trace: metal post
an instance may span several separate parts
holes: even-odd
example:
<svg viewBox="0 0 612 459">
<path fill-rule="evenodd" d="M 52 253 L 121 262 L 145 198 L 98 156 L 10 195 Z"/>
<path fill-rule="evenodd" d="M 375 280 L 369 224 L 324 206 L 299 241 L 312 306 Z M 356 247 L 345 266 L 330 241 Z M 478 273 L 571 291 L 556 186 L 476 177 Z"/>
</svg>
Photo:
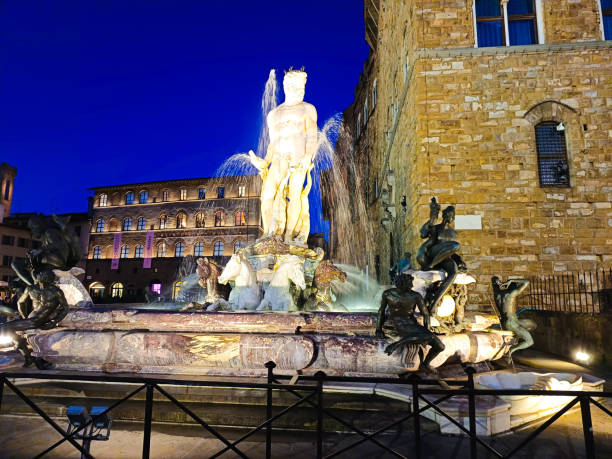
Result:
<svg viewBox="0 0 612 459">
<path fill-rule="evenodd" d="M 421 434 L 420 417 L 419 410 L 420 412 L 419 401 L 419 386 L 418 381 L 420 378 L 416 375 L 411 375 L 412 383 L 412 401 L 413 423 L 414 432 L 415 440 L 415 458 L 420 459 L 422 453 L 421 441 Z"/>
<path fill-rule="evenodd" d="M 585 444 L 586 456 L 589 459 L 595 459 L 595 451 L 593 430 L 591 417 L 589 396 L 582 395 L 580 398 L 580 404 L 582 417 L 583 431 Z"/>
<path fill-rule="evenodd" d="M 5 381 L 5 377 L 4 376 L 0 376 L 0 410 L 1 412 L 3 393 L 4 385 Z"/>
<path fill-rule="evenodd" d="M 150 451 L 151 424 L 152 420 L 153 396 L 153 391 L 154 387 L 153 384 L 146 383 L 146 397 L 145 412 L 144 427 L 143 444 L 143 448 L 142 459 L 149 459 Z"/>
<path fill-rule="evenodd" d="M 323 371 L 319 371 L 314 375 L 317 379 L 317 453 L 316 457 L 319 459 L 323 457 L 323 383 L 326 375 Z"/>
<path fill-rule="evenodd" d="M 267 376 L 267 382 L 268 386 L 267 390 L 266 407 L 266 422 L 272 418 L 272 384 L 274 379 L 273 370 L 277 365 L 272 361 L 268 361 L 265 365 L 268 371 Z M 271 422 L 266 425 L 266 459 L 270 459 L 271 457 L 272 424 Z"/>
<path fill-rule="evenodd" d="M 476 459 L 477 457 L 476 425 L 475 401 L 474 388 L 474 380 L 473 376 L 475 372 L 474 368 L 470 366 L 466 368 L 466 372 L 468 376 L 468 387 L 469 391 L 468 395 L 469 417 L 470 446 L 471 459 Z"/>
</svg>

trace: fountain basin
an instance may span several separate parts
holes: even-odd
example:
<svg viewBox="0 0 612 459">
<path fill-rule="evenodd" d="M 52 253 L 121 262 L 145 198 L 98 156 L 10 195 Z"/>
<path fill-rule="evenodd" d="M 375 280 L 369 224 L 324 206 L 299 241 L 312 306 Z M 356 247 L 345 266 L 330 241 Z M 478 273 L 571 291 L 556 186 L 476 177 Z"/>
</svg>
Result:
<svg viewBox="0 0 612 459">
<path fill-rule="evenodd" d="M 580 391 L 584 389 L 583 379 L 581 375 L 566 373 L 553 373 L 521 372 L 517 373 L 505 372 L 475 375 L 475 383 L 477 388 L 486 389 L 522 389 L 545 390 L 561 390 Z M 552 414 L 571 401 L 572 397 L 560 396 L 516 396 L 500 395 L 499 398 L 510 403 L 510 427 L 512 428 Z"/>
<path fill-rule="evenodd" d="M 265 373 L 264 363 L 271 360 L 277 363 L 279 372 L 313 374 L 320 369 L 331 375 L 373 375 L 392 376 L 408 371 L 417 371 L 421 356 L 397 352 L 388 356 L 383 350 L 392 340 L 373 337 L 377 318 L 372 313 L 329 313 L 323 312 L 303 313 L 243 312 L 178 312 L 119 309 L 107 310 L 82 309 L 71 311 L 56 329 L 38 331 L 28 336 L 34 355 L 47 359 L 63 370 L 202 375 L 260 376 Z M 446 348 L 431 364 L 436 368 L 451 361 L 474 363 L 501 358 L 508 350 L 508 335 L 498 332 L 475 331 L 440 337 Z"/>
</svg>

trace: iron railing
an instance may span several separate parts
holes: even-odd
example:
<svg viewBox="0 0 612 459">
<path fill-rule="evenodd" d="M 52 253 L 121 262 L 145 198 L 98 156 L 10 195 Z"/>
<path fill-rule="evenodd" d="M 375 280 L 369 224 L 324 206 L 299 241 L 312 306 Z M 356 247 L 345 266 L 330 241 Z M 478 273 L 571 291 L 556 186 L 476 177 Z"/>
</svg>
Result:
<svg viewBox="0 0 612 459">
<path fill-rule="evenodd" d="M 525 294 L 518 299 L 519 307 L 547 311 L 581 313 L 588 313 L 592 314 L 607 311 L 612 311 L 612 267 L 589 272 L 567 273 L 533 277 L 529 279 L 530 284 Z"/>
<path fill-rule="evenodd" d="M 144 390 L 145 394 L 145 412 L 143 428 L 142 458 L 149 458 L 152 424 L 152 412 L 156 391 L 179 408 L 225 446 L 209 457 L 218 457 L 230 451 L 241 458 L 249 457 L 238 447 L 240 443 L 261 431 L 265 431 L 266 459 L 272 457 L 273 433 L 273 422 L 305 403 L 316 410 L 316 458 L 336 457 L 366 442 L 370 442 L 395 457 L 404 458 L 411 457 L 422 458 L 423 444 L 420 415 L 430 408 L 449 421 L 470 438 L 470 458 L 477 458 L 479 445 L 495 457 L 510 458 L 576 405 L 580 406 L 586 457 L 590 459 L 594 458 L 596 449 L 591 414 L 591 404 L 612 418 L 612 412 L 597 400 L 612 398 L 612 392 L 553 390 L 526 390 L 522 389 L 502 390 L 474 389 L 474 368 L 466 368 L 467 380 L 444 380 L 455 389 L 440 388 L 438 380 L 426 380 L 413 376 L 405 378 L 355 377 L 329 377 L 321 371 L 312 376 L 300 376 L 300 384 L 282 383 L 290 376 L 274 375 L 275 362 L 267 362 L 267 383 L 208 380 L 203 381 L 126 376 L 5 372 L 0 374 L 0 413 L 3 391 L 5 386 L 13 392 L 63 437 L 33 457 L 40 458 L 65 442 L 70 442 L 85 458 L 93 457 L 86 449 L 75 441 L 75 437 L 98 419 Z M 12 382 L 18 379 L 26 379 L 139 384 L 129 394 L 111 404 L 103 413 L 92 415 L 91 420 L 69 433 L 63 429 L 33 401 Z M 476 426 L 476 397 L 481 396 L 556 396 L 571 397 L 570 401 L 508 452 L 503 454 L 477 435 Z M 164 389 L 162 385 L 266 389 L 266 420 L 234 440 L 230 440 Z M 410 412 L 371 433 L 367 433 L 325 407 L 324 392 L 325 383 L 377 383 L 411 387 L 412 394 Z M 325 417 L 331 418 L 362 438 L 334 451 L 325 451 L 324 446 L 325 432 L 323 423 Z M 415 441 L 409 452 L 397 451 L 376 438 L 380 434 L 400 425 L 411 419 Z M 445 412 L 439 405 L 455 396 L 467 396 L 469 427 L 465 427 L 462 423 Z M 295 396 L 296 401 L 273 415 L 273 395 L 275 391 L 285 391 Z M 428 400 L 427 395 L 439 396 L 435 401 Z"/>
</svg>

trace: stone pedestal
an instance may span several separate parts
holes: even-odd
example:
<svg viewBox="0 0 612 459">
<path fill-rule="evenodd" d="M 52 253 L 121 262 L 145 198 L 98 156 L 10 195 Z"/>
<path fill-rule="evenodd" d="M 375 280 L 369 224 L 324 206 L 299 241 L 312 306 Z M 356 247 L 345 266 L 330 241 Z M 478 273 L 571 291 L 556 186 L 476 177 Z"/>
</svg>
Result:
<svg viewBox="0 0 612 459">
<path fill-rule="evenodd" d="M 399 352 L 389 356 L 383 352 L 390 340 L 373 337 L 377 317 L 370 313 L 282 313 L 260 312 L 164 312 L 121 309 L 107 310 L 88 309 L 71 311 L 57 329 L 38 332 L 28 338 L 36 356 L 42 357 L 54 363 L 58 369 L 66 370 L 198 375 L 259 376 L 265 373 L 264 363 L 271 360 L 276 362 L 278 372 L 286 374 L 312 374 L 320 370 L 332 375 L 377 375 L 390 376 L 418 369 L 420 363 L 418 353 L 407 363 Z M 440 337 L 447 349 L 431 363 L 436 368 L 452 360 L 473 363 L 500 358 L 507 352 L 506 336 L 497 332 L 479 331 Z"/>
</svg>

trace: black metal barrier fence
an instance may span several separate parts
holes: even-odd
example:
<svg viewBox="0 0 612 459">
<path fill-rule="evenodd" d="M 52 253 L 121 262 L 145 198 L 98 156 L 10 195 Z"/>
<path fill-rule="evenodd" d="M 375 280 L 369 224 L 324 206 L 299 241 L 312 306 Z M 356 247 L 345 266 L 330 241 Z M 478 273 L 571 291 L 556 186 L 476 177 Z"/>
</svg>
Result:
<svg viewBox="0 0 612 459">
<path fill-rule="evenodd" d="M 524 295 L 518 298 L 519 307 L 547 311 L 595 314 L 602 312 L 612 312 L 612 268 L 585 272 L 571 272 L 540 276 L 529 278 L 530 284 Z"/>
<path fill-rule="evenodd" d="M 478 444 L 495 457 L 504 458 L 512 457 L 552 424 L 576 405 L 580 406 L 585 448 L 587 459 L 595 458 L 596 447 L 591 417 L 591 404 L 612 418 L 612 412 L 594 398 L 612 398 L 612 392 L 552 390 L 487 390 L 474 388 L 474 368 L 466 368 L 467 380 L 445 380 L 453 389 L 442 388 L 438 380 L 427 380 L 412 376 L 405 378 L 330 377 L 321 371 L 312 376 L 299 376 L 300 384 L 282 383 L 291 376 L 274 374 L 275 362 L 269 362 L 265 365 L 268 371 L 266 383 L 226 381 L 199 381 L 180 379 L 167 379 L 131 376 L 88 375 L 6 372 L 0 374 L 0 414 L 3 391 L 6 386 L 59 433 L 63 437 L 35 456 L 40 458 L 65 442 L 69 442 L 86 458 L 94 457 L 74 439 L 99 418 L 144 390 L 145 398 L 142 457 L 149 458 L 154 396 L 155 390 L 173 403 L 225 446 L 210 457 L 218 457 L 229 451 L 242 458 L 249 457 L 237 447 L 242 442 L 258 432 L 265 430 L 266 459 L 271 457 L 273 441 L 272 425 L 275 421 L 300 405 L 307 404 L 316 409 L 316 450 L 313 454 L 318 458 L 332 458 L 348 451 L 365 442 L 370 442 L 395 457 L 403 458 L 412 457 L 421 458 L 423 453 L 420 414 L 429 409 L 434 410 L 453 424 L 470 438 L 470 458 L 477 458 Z M 65 431 L 10 380 L 27 379 L 139 384 L 137 388 L 121 399 L 114 402 L 104 412 L 92 416 L 90 420 L 70 433 Z M 533 431 L 510 451 L 505 453 L 498 451 L 476 434 L 476 396 L 524 396 L 557 396 L 572 397 L 570 401 Z M 266 420 L 235 440 L 230 440 L 165 390 L 162 385 L 266 389 Z M 367 433 L 324 407 L 324 389 L 325 383 L 379 383 L 411 387 L 412 393 L 412 411 L 372 433 Z M 415 442 L 409 454 L 396 451 L 374 437 L 411 419 Z M 324 421 L 326 415 L 362 438 L 335 451 L 324 451 Z M 440 408 L 439 404 L 456 396 L 468 396 L 468 428 Z M 285 391 L 297 397 L 295 403 L 272 415 L 274 391 Z M 440 396 L 434 401 L 427 400 L 426 395 Z"/>
</svg>

